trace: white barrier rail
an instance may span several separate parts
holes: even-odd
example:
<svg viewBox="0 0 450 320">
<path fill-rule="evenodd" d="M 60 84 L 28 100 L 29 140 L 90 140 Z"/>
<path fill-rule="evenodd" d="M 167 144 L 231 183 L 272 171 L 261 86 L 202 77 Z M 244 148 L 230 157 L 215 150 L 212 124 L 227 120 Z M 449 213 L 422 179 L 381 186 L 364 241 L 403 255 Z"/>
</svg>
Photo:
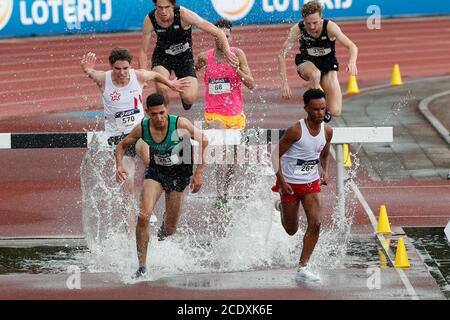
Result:
<svg viewBox="0 0 450 320">
<path fill-rule="evenodd" d="M 344 165 L 344 157 L 343 144 L 360 143 L 388 143 L 393 141 L 393 127 L 335 127 L 332 142 L 336 147 L 337 177 L 336 179 L 337 187 L 338 206 L 340 214 L 345 214 L 344 175 L 345 170 Z M 17 149 L 40 148 L 84 148 L 88 147 L 95 133 L 101 136 L 102 132 L 76 132 L 74 133 L 0 133 L 0 149 Z M 235 130 L 226 130 L 212 129 L 210 130 L 204 130 L 209 140 L 209 145 L 238 145 L 242 144 L 253 145 L 271 145 L 277 143 L 285 130 L 277 129 L 257 129 Z"/>
</svg>

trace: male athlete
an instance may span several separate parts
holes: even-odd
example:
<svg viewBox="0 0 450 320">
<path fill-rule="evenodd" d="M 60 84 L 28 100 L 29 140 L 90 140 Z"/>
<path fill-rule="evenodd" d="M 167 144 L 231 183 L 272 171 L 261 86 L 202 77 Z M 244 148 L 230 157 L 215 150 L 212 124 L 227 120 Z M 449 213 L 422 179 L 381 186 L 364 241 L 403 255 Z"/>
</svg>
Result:
<svg viewBox="0 0 450 320">
<path fill-rule="evenodd" d="M 147 15 L 144 20 L 142 42 L 140 53 L 139 62 L 141 68 L 147 69 L 147 62 L 152 32 L 156 32 L 157 40 L 152 56 L 152 70 L 157 72 L 169 79 L 172 70 L 178 78 L 182 78 L 186 77 L 191 82 L 191 86 L 183 91 L 180 96 L 182 101 L 183 108 L 188 111 L 197 98 L 198 85 L 194 65 L 194 61 L 192 47 L 192 26 L 195 25 L 204 31 L 215 37 L 220 43 L 226 57 L 233 65 L 238 65 L 238 59 L 230 50 L 228 43 L 224 34 L 216 27 L 211 23 L 205 20 L 189 9 L 180 6 L 176 6 L 176 0 L 153 0 L 156 8 Z M 156 91 L 164 95 L 166 103 L 169 103 L 167 87 L 161 84 L 156 84 Z"/>
<path fill-rule="evenodd" d="M 282 82 L 282 96 L 288 100 L 293 96 L 287 79 L 286 68 L 286 58 L 289 52 L 297 41 L 300 43 L 300 51 L 295 58 L 295 62 L 299 76 L 308 82 L 309 88 L 318 88 L 322 87 L 325 92 L 327 99 L 327 109 L 324 120 L 325 122 L 329 122 L 333 116 L 340 116 L 342 109 L 342 94 L 337 75 L 339 68 L 339 64 L 336 58 L 335 49 L 335 42 L 338 41 L 348 49 L 350 54 L 348 63 L 347 70 L 351 75 L 357 75 L 357 69 L 356 64 L 358 52 L 357 46 L 343 33 L 338 25 L 334 22 L 323 18 L 322 15 L 323 6 L 317 1 L 313 1 L 305 4 L 302 8 L 302 16 L 304 20 L 293 26 L 290 30 L 288 37 L 283 46 L 278 56 L 278 64 Z"/>
<path fill-rule="evenodd" d="M 307 269 L 307 264 L 318 240 L 320 229 L 320 213 L 321 209 L 320 196 L 320 185 L 328 185 L 328 158 L 333 131 L 331 127 L 323 123 L 326 105 L 325 96 L 321 89 L 309 89 L 303 95 L 307 117 L 296 122 L 294 126 L 289 128 L 280 140 L 272 155 L 272 160 L 276 173 L 277 181 L 272 190 L 280 193 L 280 200 L 276 201 L 275 208 L 281 212 L 281 221 L 285 230 L 289 235 L 293 235 L 297 232 L 299 225 L 299 205 L 301 201 L 307 220 L 307 228 L 303 240 L 303 244 L 296 276 L 297 281 L 320 281 L 320 277 Z M 319 175 L 319 163 L 322 169 Z"/>
</svg>

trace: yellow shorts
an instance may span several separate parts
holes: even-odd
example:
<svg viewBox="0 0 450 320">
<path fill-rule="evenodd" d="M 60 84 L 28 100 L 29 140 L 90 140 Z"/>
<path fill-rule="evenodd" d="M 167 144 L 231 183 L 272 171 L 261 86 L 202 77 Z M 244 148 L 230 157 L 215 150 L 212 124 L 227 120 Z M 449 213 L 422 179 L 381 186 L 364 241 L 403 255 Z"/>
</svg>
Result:
<svg viewBox="0 0 450 320">
<path fill-rule="evenodd" d="M 226 129 L 244 129 L 246 125 L 246 117 L 244 113 L 239 114 L 241 115 L 233 116 L 228 116 L 220 115 L 215 113 L 211 113 L 206 112 L 204 113 L 205 123 L 210 124 L 214 121 L 219 121 L 224 125 Z"/>
</svg>

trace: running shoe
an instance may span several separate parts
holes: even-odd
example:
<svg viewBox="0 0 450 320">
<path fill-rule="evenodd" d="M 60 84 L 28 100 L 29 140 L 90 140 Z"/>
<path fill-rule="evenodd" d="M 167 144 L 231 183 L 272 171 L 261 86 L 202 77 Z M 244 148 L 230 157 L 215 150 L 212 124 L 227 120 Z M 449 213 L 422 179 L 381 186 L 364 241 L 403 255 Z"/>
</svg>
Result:
<svg viewBox="0 0 450 320">
<path fill-rule="evenodd" d="M 166 232 L 165 231 L 164 222 L 163 222 L 158 230 L 157 234 L 158 238 L 158 241 L 164 241 L 167 236 Z"/>
<path fill-rule="evenodd" d="M 139 279 L 146 276 L 147 272 L 146 267 L 142 266 L 140 266 L 137 271 L 133 274 L 132 279 Z"/>
<path fill-rule="evenodd" d="M 326 123 L 330 122 L 332 118 L 332 114 L 327 110 L 326 110 L 324 118 L 324 122 Z"/>
<path fill-rule="evenodd" d="M 229 210 L 230 208 L 230 207 L 226 198 L 220 196 L 216 198 L 213 203 L 213 207 L 217 209 L 224 210 Z"/>
<path fill-rule="evenodd" d="M 321 280 L 320 276 L 306 269 L 306 267 L 299 267 L 296 273 L 295 280 L 301 282 L 320 282 Z"/>
</svg>

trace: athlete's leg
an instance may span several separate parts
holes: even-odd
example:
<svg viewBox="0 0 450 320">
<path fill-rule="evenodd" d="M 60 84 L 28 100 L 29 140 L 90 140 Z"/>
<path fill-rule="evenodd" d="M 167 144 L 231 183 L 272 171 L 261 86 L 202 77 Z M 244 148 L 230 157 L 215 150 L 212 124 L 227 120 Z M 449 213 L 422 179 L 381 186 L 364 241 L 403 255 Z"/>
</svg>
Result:
<svg viewBox="0 0 450 320">
<path fill-rule="evenodd" d="M 143 184 L 143 188 L 140 207 L 140 212 L 136 229 L 136 237 L 137 251 L 139 266 L 146 266 L 147 251 L 149 239 L 149 228 L 150 216 L 154 208 L 154 207 L 161 195 L 163 190 L 160 183 L 152 179 L 146 179 Z"/>
<path fill-rule="evenodd" d="M 295 235 L 298 229 L 299 225 L 299 206 L 300 200 L 297 196 L 294 201 L 284 202 L 281 203 L 281 211 L 280 209 L 281 217 L 281 222 L 286 232 L 290 235 Z"/>
<path fill-rule="evenodd" d="M 299 266 L 302 267 L 306 265 L 309 260 L 312 253 L 318 240 L 319 236 L 321 222 L 320 221 L 320 212 L 321 208 L 320 201 L 320 193 L 310 193 L 301 197 L 301 201 L 307 218 L 307 228 L 303 240 L 303 246 L 299 262 Z"/>
<path fill-rule="evenodd" d="M 170 89 L 165 85 L 161 83 L 157 82 L 155 82 L 155 88 L 158 93 L 163 95 L 165 100 L 166 104 L 169 105 L 169 91 Z M 157 72 L 163 76 L 167 79 L 171 78 L 170 77 L 170 71 L 168 70 L 164 67 L 160 65 L 156 66 L 151 70 Z"/>
<path fill-rule="evenodd" d="M 320 88 L 320 83 L 321 73 L 319 69 L 311 62 L 310 61 L 306 61 L 297 66 L 298 75 L 302 78 L 306 81 L 308 81 L 308 84 L 309 88 Z"/>
<path fill-rule="evenodd" d="M 321 85 L 326 95 L 327 106 L 327 110 L 331 112 L 332 115 L 337 117 L 341 115 L 342 107 L 342 94 L 340 84 L 338 80 L 337 71 L 330 70 L 322 77 L 321 81 Z"/>
<path fill-rule="evenodd" d="M 197 98 L 198 90 L 198 83 L 197 78 L 190 76 L 186 77 L 190 82 L 190 86 L 188 87 L 183 88 L 183 92 L 180 95 L 182 102 L 183 107 L 185 110 L 189 110 L 195 102 Z"/>
<path fill-rule="evenodd" d="M 218 199 L 223 200 L 225 196 L 225 185 L 226 173 L 227 169 L 225 160 L 226 158 L 226 146 L 215 146 L 213 147 L 219 147 L 222 149 L 215 156 L 217 160 L 221 159 L 220 163 L 219 160 L 215 165 L 216 187 Z M 214 120 L 205 124 L 205 129 L 225 129 L 226 127 L 222 121 L 218 120 Z M 218 148 L 214 149 L 218 152 Z"/>
<path fill-rule="evenodd" d="M 134 157 L 124 156 L 123 161 L 124 166 L 128 173 L 128 177 L 125 181 L 122 188 L 123 206 L 125 214 L 124 219 L 126 222 L 126 231 L 131 234 L 135 228 L 136 224 L 135 217 L 136 203 L 135 193 L 136 195 L 136 186 L 135 182 L 136 172 L 136 162 Z"/>
<path fill-rule="evenodd" d="M 166 207 L 163 224 L 164 232 L 166 236 L 172 235 L 176 232 L 177 226 L 181 213 L 182 202 L 185 194 L 185 191 L 182 192 L 172 191 L 170 192 L 165 192 Z"/>
</svg>

